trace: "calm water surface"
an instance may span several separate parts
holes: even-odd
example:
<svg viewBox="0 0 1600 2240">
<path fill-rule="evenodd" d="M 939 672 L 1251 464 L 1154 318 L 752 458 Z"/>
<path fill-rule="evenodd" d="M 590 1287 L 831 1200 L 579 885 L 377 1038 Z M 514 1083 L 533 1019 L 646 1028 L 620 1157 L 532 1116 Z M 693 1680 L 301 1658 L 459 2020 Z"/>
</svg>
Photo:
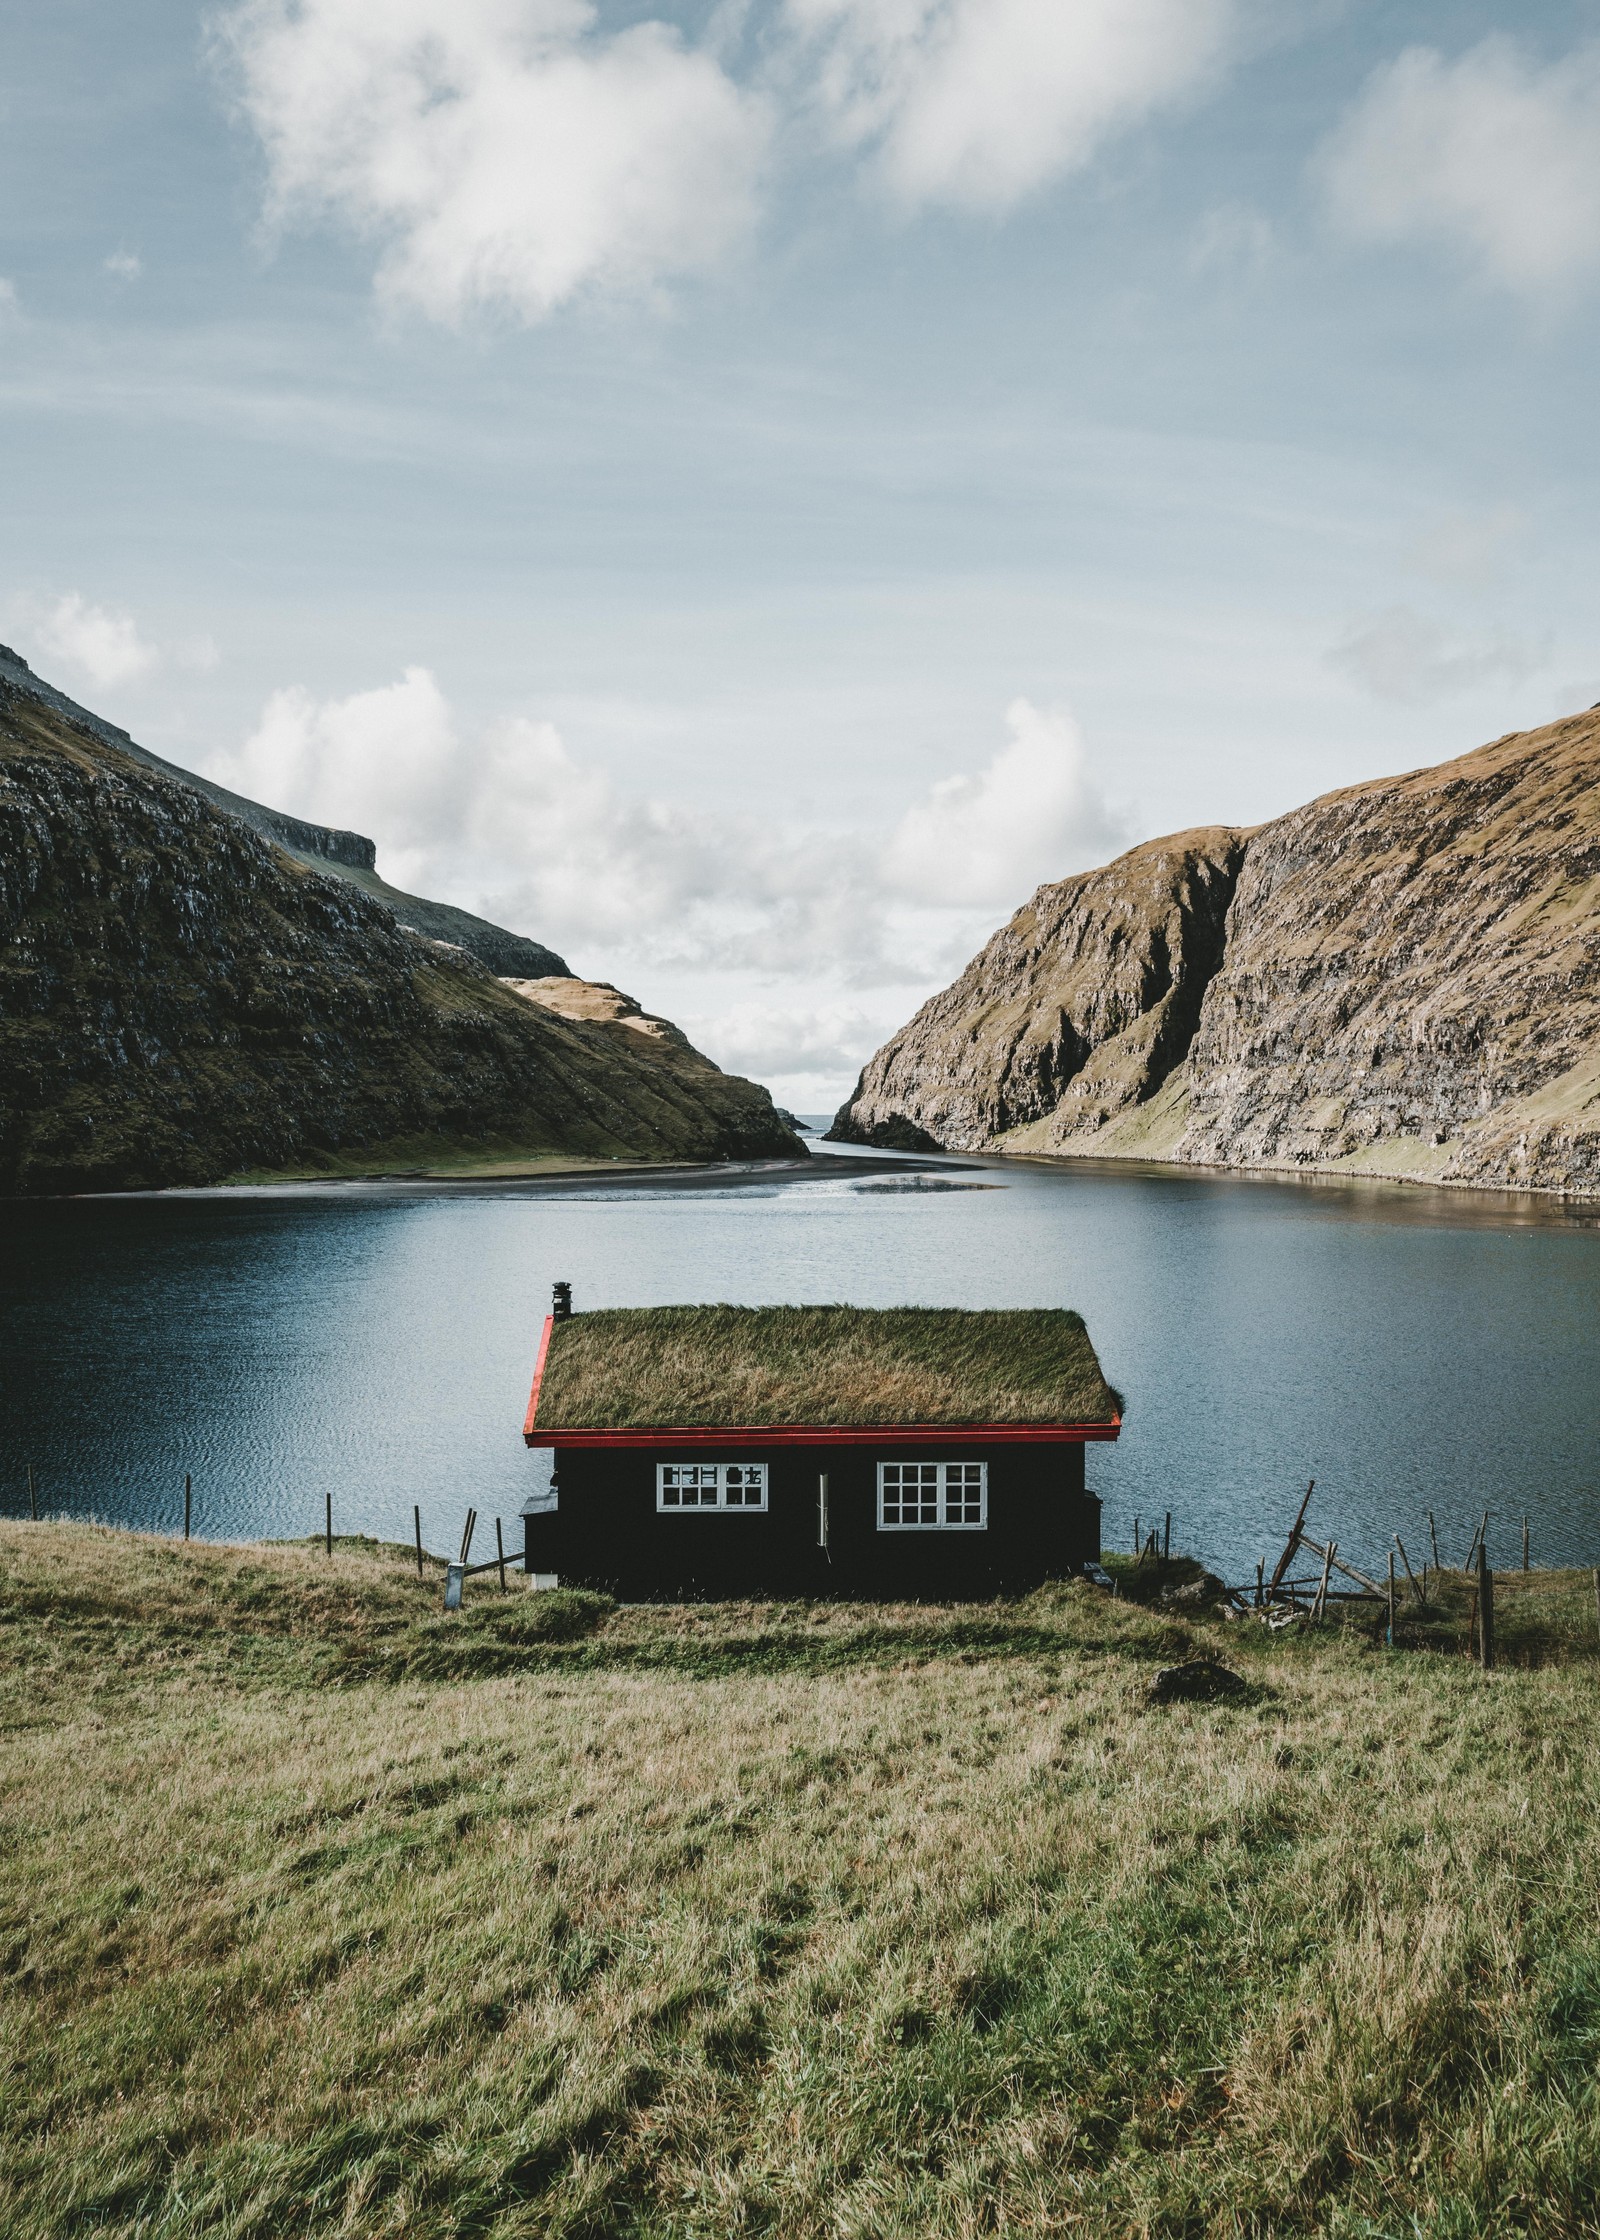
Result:
<svg viewBox="0 0 1600 2240">
<path fill-rule="evenodd" d="M 509 1526 L 548 1464 L 518 1437 L 535 1344 L 554 1278 L 571 1279 L 579 1306 L 702 1300 L 1077 1306 L 1129 1408 L 1120 1446 L 1090 1451 L 1111 1544 L 1171 1508 L 1177 1539 L 1240 1577 L 1286 1528 L 1307 1477 L 1319 1480 L 1313 1517 L 1352 1554 L 1376 1559 L 1397 1525 L 1416 1558 L 1434 1510 L 1445 1554 L 1459 1561 L 1478 1512 L 1490 1507 L 1493 1560 L 1520 1559 L 1520 1518 L 1531 1516 L 1535 1561 L 1600 1561 L 1600 1215 L 1502 1197 L 1137 1170 L 943 1162 L 921 1172 L 823 1154 L 805 1179 L 729 1175 L 624 1185 L 388 1187 L 8 1205 L 0 1274 L 0 1513 L 26 1514 L 29 1463 L 45 1510 L 167 1530 L 181 1525 L 183 1472 L 194 1475 L 196 1530 L 215 1537 L 296 1536 L 320 1529 L 329 1489 L 338 1530 L 409 1539 L 414 1502 L 433 1548 L 452 1545 L 468 1503 Z"/>
</svg>

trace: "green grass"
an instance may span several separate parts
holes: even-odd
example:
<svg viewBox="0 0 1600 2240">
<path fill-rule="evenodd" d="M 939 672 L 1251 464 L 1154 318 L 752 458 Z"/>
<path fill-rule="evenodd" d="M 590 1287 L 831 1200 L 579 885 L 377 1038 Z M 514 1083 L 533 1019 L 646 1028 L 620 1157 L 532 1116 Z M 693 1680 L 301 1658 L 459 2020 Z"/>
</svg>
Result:
<svg viewBox="0 0 1600 2240">
<path fill-rule="evenodd" d="M 554 1323 L 539 1398 L 540 1429 L 724 1426 L 1105 1422 L 1122 1412 L 1122 1400 L 1106 1382 L 1083 1319 L 1060 1309 L 974 1310 L 910 1307 L 879 1309 L 834 1305 L 753 1308 L 720 1304 L 594 1310 Z"/>
<path fill-rule="evenodd" d="M 206 1548 L 63 1525 L 0 1525 L 0 2229 L 9 2235 L 216 2235 L 909 2236 L 1001 2234 L 1467 2236 L 1600 2232 L 1600 1845 L 1595 1624 L 1587 1575 L 1534 1574 L 1503 1597 L 1502 1640 L 1522 1662 L 1482 1675 L 1445 1615 L 1419 1626 L 1418 1653 L 1383 1652 L 1362 1615 L 1297 1638 L 1175 1602 L 1197 1567 L 1122 1567 L 1127 1594 L 1064 1586 L 1006 1606 L 615 1608 L 598 1596 L 508 1594 L 480 1578 L 456 1621 L 401 1548 Z M 1240 1705 L 1150 1707 L 1155 1666 L 1191 1652 L 1223 1655 L 1254 1684 Z"/>
</svg>

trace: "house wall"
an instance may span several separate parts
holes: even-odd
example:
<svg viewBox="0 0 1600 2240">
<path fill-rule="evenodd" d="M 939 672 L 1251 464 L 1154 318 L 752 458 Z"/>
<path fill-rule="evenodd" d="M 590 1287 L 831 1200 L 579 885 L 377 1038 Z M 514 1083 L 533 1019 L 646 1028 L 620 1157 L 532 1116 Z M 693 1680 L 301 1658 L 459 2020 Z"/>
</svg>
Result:
<svg viewBox="0 0 1600 2240">
<path fill-rule="evenodd" d="M 555 1449 L 559 1507 L 526 1517 L 526 1568 L 633 1601 L 781 1597 L 959 1600 L 1028 1591 L 1048 1578 L 1067 1575 L 1100 1554 L 1100 1502 L 1085 1491 L 1083 1444 L 1030 1442 L 985 1449 L 968 1447 L 674 1448 Z M 876 1464 L 880 1460 L 980 1460 L 988 1463 L 988 1522 L 986 1530 L 878 1531 Z M 659 1512 L 655 1503 L 658 1462 L 766 1460 L 769 1472 L 767 1511 Z M 825 1470 L 829 1481 L 830 1548 L 817 1546 L 818 1477 Z"/>
</svg>

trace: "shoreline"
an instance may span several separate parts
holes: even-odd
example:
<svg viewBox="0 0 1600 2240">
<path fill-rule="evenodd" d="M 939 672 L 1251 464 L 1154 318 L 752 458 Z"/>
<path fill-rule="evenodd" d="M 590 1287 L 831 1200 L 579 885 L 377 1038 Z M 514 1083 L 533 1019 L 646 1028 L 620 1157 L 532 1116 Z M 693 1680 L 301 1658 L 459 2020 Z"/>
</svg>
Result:
<svg viewBox="0 0 1600 2240">
<path fill-rule="evenodd" d="M 1074 1169 L 1111 1173 L 1145 1173 L 1167 1177 L 1187 1176 L 1244 1181 L 1255 1179 L 1350 1187 L 1370 1184 L 1416 1192 L 1445 1191 L 1472 1201 L 1488 1199 L 1532 1199 L 1544 1206 L 1592 1209 L 1600 1218 L 1600 1188 L 1562 1187 L 1532 1183 L 1490 1183 L 1368 1167 L 1357 1168 L 1278 1161 L 1228 1163 L 1164 1159 L 1147 1152 L 1084 1151 L 1064 1150 L 1054 1152 L 967 1147 L 916 1153 L 878 1152 L 878 1156 L 936 1161 L 948 1159 L 1058 1171 Z M 866 1144 L 849 1144 L 850 1151 L 870 1152 L 876 1148 Z"/>
<path fill-rule="evenodd" d="M 15 1206 L 173 1201 L 223 1201 L 311 1196 L 322 1198 L 392 1195 L 468 1195 L 483 1191 L 530 1193 L 660 1184 L 679 1189 L 784 1185 L 892 1172 L 934 1172 L 947 1163 L 945 1155 L 885 1154 L 863 1146 L 859 1152 L 819 1158 L 658 1162 L 553 1155 L 549 1160 L 488 1159 L 455 1167 L 387 1167 L 354 1174 L 245 1177 L 235 1181 L 151 1189 L 30 1196 L 1 1201 Z"/>
</svg>

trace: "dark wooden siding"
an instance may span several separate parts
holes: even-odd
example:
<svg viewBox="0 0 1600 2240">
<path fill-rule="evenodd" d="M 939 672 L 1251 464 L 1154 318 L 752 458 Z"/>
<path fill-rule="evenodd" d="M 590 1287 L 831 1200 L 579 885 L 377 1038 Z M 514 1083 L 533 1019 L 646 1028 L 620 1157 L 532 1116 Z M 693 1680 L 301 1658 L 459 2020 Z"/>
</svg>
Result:
<svg viewBox="0 0 1600 2240">
<path fill-rule="evenodd" d="M 555 1449 L 559 1507 L 526 1519 L 526 1568 L 634 1601 L 772 1597 L 954 1600 L 1024 1592 L 1048 1578 L 1068 1575 L 1100 1554 L 1098 1501 L 1084 1490 L 1084 1447 L 1077 1443 L 1028 1442 L 982 1449 L 964 1447 L 784 1449 L 723 1448 L 686 1451 L 672 1448 Z M 880 1460 L 981 1460 L 988 1464 L 988 1524 L 985 1530 L 878 1531 L 876 1463 Z M 765 1512 L 716 1511 L 659 1512 L 656 1505 L 656 1465 L 681 1460 L 767 1462 L 769 1507 Z M 830 1549 L 817 1546 L 818 1478 L 825 1469 L 829 1481 Z"/>
</svg>

